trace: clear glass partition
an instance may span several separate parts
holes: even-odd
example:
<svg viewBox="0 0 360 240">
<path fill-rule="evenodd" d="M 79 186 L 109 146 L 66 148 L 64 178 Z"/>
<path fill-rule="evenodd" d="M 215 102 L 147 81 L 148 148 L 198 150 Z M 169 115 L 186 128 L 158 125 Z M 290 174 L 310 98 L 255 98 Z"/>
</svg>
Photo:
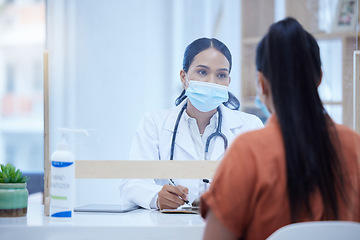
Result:
<svg viewBox="0 0 360 240">
<path fill-rule="evenodd" d="M 120 1 L 114 0 L 66 1 L 48 0 L 47 5 L 47 47 L 49 51 L 50 111 L 50 153 L 54 152 L 60 139 L 59 128 L 88 129 L 89 137 L 82 134 L 73 134 L 68 137 L 77 160 L 127 160 L 130 147 L 137 126 L 142 116 L 147 112 L 165 109 L 175 106 L 174 102 L 181 92 L 180 74 L 185 47 L 199 37 L 216 37 L 225 43 L 232 51 L 234 68 L 231 73 L 232 80 L 230 89 L 240 99 L 240 52 L 241 30 L 239 26 L 241 5 L 237 0 L 222 1 L 162 0 L 142 0 Z M 108 196 L 101 199 L 116 202 L 118 197 L 117 180 L 77 180 L 77 185 L 81 188 L 91 185 L 93 189 L 102 190 L 105 183 L 112 185 L 103 192 Z M 88 196 L 83 194 L 77 198 L 81 202 L 96 198 L 99 193 Z"/>
<path fill-rule="evenodd" d="M 57 129 L 63 127 L 89 130 L 89 137 L 72 136 L 79 139 L 78 144 L 87 144 L 86 148 L 79 147 L 75 150 L 78 159 L 97 160 L 105 159 L 110 160 L 128 159 L 128 151 L 138 123 L 144 113 L 175 106 L 174 102 L 182 90 L 179 74 L 182 67 L 182 60 L 185 47 L 196 38 L 207 36 L 216 37 L 227 43 L 233 54 L 235 68 L 231 74 L 234 80 L 231 84 L 232 91 L 240 98 L 240 77 L 240 27 L 228 27 L 240 21 L 240 4 L 236 1 L 150 1 L 146 0 L 124 1 L 109 0 L 105 1 L 49 1 L 47 5 L 47 48 L 49 49 L 50 107 L 51 153 L 60 137 Z"/>
<path fill-rule="evenodd" d="M 326 108 L 335 121 L 352 127 L 353 75 L 353 51 L 357 49 L 358 1 L 344 0 L 335 1 L 325 0 L 242 0 L 193 1 L 189 0 L 138 0 L 126 1 L 108 0 L 68 1 L 47 0 L 47 35 L 46 47 L 49 51 L 50 143 L 50 153 L 56 150 L 56 145 L 61 139 L 59 128 L 86 129 L 89 134 L 70 134 L 68 139 L 77 160 L 127 160 L 131 142 L 140 119 L 147 112 L 173 107 L 175 100 L 182 90 L 179 74 L 181 69 L 184 50 L 189 43 L 200 37 L 214 37 L 224 42 L 229 48 L 233 56 L 230 90 L 240 99 L 242 111 L 257 114 L 264 122 L 267 118 L 255 104 L 255 73 L 254 56 L 256 45 L 272 23 L 287 16 L 292 16 L 298 19 L 303 26 L 317 38 L 320 46 L 323 66 L 323 79 L 319 91 Z M 78 196 L 78 204 L 97 202 L 117 202 L 118 197 L 117 180 L 76 180 L 80 189 L 89 189 Z"/>
</svg>

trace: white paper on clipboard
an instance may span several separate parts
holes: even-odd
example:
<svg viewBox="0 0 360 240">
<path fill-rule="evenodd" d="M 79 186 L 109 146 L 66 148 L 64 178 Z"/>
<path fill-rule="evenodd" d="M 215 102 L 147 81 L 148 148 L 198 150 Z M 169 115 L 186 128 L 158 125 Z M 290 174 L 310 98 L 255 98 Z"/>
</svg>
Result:
<svg viewBox="0 0 360 240">
<path fill-rule="evenodd" d="M 198 207 L 180 207 L 182 208 L 174 209 L 163 209 L 159 211 L 162 213 L 177 213 L 194 214 L 200 214 L 200 208 Z"/>
</svg>

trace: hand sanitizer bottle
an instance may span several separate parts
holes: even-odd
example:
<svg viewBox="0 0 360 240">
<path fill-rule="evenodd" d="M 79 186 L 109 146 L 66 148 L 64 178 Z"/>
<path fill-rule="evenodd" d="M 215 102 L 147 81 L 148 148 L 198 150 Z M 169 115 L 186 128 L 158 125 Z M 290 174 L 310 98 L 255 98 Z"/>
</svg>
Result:
<svg viewBox="0 0 360 240">
<path fill-rule="evenodd" d="M 52 154 L 51 159 L 51 177 L 50 200 L 50 216 L 56 218 L 70 218 L 73 216 L 73 212 L 75 201 L 75 158 L 71 151 L 69 150 L 69 146 L 65 138 L 65 134 L 69 132 L 67 129 L 60 129 L 62 135 L 62 139 L 58 146 L 56 151 Z"/>
</svg>

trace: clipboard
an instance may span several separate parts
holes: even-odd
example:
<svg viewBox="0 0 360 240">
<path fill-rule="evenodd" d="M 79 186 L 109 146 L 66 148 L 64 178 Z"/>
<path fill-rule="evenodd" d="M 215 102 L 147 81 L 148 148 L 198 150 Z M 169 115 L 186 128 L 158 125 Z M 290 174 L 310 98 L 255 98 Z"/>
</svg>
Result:
<svg viewBox="0 0 360 240">
<path fill-rule="evenodd" d="M 138 209 L 140 208 L 138 206 L 130 205 L 126 205 L 106 204 L 87 204 L 89 205 L 80 206 L 75 208 L 74 211 L 75 212 L 93 212 L 112 213 L 122 213 L 127 212 Z"/>
<path fill-rule="evenodd" d="M 185 214 L 200 214 L 200 207 L 180 207 L 182 208 L 174 209 L 163 209 L 159 211 L 162 213 Z"/>
</svg>

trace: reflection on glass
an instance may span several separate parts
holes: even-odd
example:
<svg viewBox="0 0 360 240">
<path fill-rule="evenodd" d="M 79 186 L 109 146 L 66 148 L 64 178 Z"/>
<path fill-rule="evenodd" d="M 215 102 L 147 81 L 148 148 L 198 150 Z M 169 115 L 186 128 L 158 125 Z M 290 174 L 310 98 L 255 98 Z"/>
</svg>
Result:
<svg viewBox="0 0 360 240">
<path fill-rule="evenodd" d="M 215 37 L 225 42 L 232 51 L 234 67 L 231 72 L 232 82 L 230 88 L 236 97 L 240 97 L 240 26 L 241 2 L 237 0 L 216 0 L 212 1 L 204 0 L 195 1 L 141 0 L 126 1 L 108 0 L 105 4 L 100 0 L 77 1 L 66 1 L 48 0 L 47 5 L 47 48 L 49 49 L 50 81 L 50 153 L 54 152 L 60 137 L 57 128 L 93 129 L 98 132 L 89 132 L 89 137 L 75 136 L 69 142 L 75 142 L 71 147 L 78 160 L 125 160 L 129 158 L 131 142 L 134 137 L 136 128 L 141 118 L 145 113 L 175 107 L 174 101 L 183 89 L 179 78 L 184 50 L 192 40 L 202 37 Z M 97 187 L 96 191 L 83 191 L 77 200 L 79 203 L 99 199 L 104 200 L 103 196 L 118 190 L 113 188 L 106 193 L 106 188 L 100 189 L 103 194 L 99 194 Z M 78 180 L 79 189 L 89 187 Z M 105 200 L 114 203 L 117 199 L 110 197 Z"/>
</svg>

